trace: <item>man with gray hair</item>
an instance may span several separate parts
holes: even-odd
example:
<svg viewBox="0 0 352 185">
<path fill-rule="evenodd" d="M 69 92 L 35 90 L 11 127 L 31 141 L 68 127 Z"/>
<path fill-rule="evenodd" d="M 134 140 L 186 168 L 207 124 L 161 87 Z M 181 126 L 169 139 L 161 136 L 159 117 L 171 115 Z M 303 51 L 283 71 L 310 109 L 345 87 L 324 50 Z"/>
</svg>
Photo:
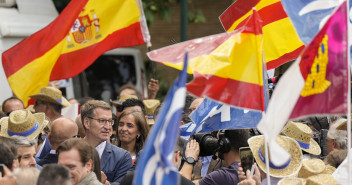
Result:
<svg viewBox="0 0 352 185">
<path fill-rule="evenodd" d="M 37 181 L 40 172 L 37 168 L 33 167 L 26 167 L 24 168 L 16 168 L 13 173 L 14 176 L 16 177 L 17 185 L 35 185 Z"/>
<path fill-rule="evenodd" d="M 348 121 L 346 120 L 348 119 L 340 118 L 330 125 L 330 127 L 326 138 L 327 142 L 327 149 L 328 153 L 329 153 L 335 149 L 347 149 L 347 131 L 343 130 L 337 130 L 336 128 L 340 125 Z"/>
<path fill-rule="evenodd" d="M 81 108 L 81 117 L 82 123 L 86 133 L 86 141 L 92 146 L 97 149 L 99 156 L 101 160 L 101 167 L 102 171 L 106 174 L 107 178 L 111 185 L 118 184 L 126 173 L 132 166 L 132 162 L 131 155 L 125 150 L 109 143 L 108 140 L 110 135 L 109 130 L 114 123 L 114 121 L 112 118 L 112 113 L 111 106 L 104 101 L 94 100 L 90 100 L 84 104 Z"/>
<path fill-rule="evenodd" d="M 71 185 L 71 177 L 70 172 L 68 168 L 62 165 L 54 164 L 47 164 L 41 171 L 38 178 L 37 185 Z"/>
<path fill-rule="evenodd" d="M 25 137 L 19 136 L 11 136 L 10 139 L 13 140 L 13 141 L 16 146 L 18 150 L 18 154 L 17 156 L 19 164 L 19 167 L 36 167 L 37 164 L 35 160 L 36 150 L 36 140 L 34 139 L 30 139 Z"/>
</svg>

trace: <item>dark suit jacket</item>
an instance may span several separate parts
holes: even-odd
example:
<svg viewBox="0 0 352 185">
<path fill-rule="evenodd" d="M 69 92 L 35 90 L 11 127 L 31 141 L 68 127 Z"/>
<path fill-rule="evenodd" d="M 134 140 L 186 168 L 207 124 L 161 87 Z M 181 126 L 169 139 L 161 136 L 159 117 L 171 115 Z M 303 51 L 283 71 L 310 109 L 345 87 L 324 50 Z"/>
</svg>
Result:
<svg viewBox="0 0 352 185">
<path fill-rule="evenodd" d="M 58 158 L 56 154 L 52 154 L 50 153 L 47 155 L 37 163 L 38 165 L 43 166 L 46 164 L 50 164 L 53 163 L 57 164 L 58 162 Z"/>
<path fill-rule="evenodd" d="M 110 142 L 106 142 L 106 146 L 103 152 L 101 159 L 101 168 L 107 177 L 107 178 L 111 185 L 118 184 L 120 184 L 119 183 L 123 177 L 132 166 L 132 162 L 131 155 L 125 150 L 109 143 Z M 116 182 L 118 183 L 113 183 Z"/>
</svg>

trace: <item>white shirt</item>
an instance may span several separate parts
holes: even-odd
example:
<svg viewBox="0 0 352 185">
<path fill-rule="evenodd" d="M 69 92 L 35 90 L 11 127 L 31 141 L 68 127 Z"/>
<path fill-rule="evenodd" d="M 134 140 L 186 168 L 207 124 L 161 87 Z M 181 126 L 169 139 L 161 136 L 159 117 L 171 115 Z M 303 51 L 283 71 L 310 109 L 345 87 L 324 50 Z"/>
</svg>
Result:
<svg viewBox="0 0 352 185">
<path fill-rule="evenodd" d="M 105 141 L 101 143 L 96 147 L 96 149 L 99 155 L 100 160 L 101 159 L 103 152 L 106 146 L 106 142 L 108 141 Z"/>
</svg>

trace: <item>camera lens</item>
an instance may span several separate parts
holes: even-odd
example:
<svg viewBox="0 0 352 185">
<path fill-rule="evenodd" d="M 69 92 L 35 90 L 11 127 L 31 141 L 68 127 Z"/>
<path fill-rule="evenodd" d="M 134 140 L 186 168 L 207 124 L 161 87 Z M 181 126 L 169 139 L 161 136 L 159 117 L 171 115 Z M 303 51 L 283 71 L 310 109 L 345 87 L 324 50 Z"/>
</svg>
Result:
<svg viewBox="0 0 352 185">
<path fill-rule="evenodd" d="M 199 133 L 194 135 L 195 140 L 199 143 L 200 147 L 200 152 L 199 156 L 209 156 L 214 155 L 217 150 L 219 147 L 218 139 L 212 135 L 208 133 Z"/>
</svg>

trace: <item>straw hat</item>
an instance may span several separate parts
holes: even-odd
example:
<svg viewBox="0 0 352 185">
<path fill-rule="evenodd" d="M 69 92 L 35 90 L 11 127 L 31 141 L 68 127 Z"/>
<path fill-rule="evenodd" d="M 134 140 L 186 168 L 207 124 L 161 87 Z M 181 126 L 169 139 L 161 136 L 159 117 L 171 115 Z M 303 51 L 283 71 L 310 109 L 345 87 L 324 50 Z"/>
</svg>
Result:
<svg viewBox="0 0 352 185">
<path fill-rule="evenodd" d="M 307 179 L 307 183 L 305 184 L 310 185 L 338 185 L 338 183 L 336 179 L 331 175 L 327 174 L 320 174 L 312 176 Z"/>
<path fill-rule="evenodd" d="M 110 102 L 115 106 L 121 106 L 125 100 L 126 101 L 128 99 L 137 99 L 139 98 L 135 95 L 121 95 L 120 99 L 119 97 L 118 100 L 114 100 L 114 101 L 110 99 Z"/>
<path fill-rule="evenodd" d="M 316 155 L 320 155 L 321 151 L 321 149 L 318 143 L 312 138 L 313 134 L 313 133 L 310 127 L 302 123 L 289 121 L 284 128 L 283 131 L 284 134 L 296 140 L 300 146 L 302 150 L 311 154 Z"/>
<path fill-rule="evenodd" d="M 22 136 L 32 139 L 36 138 L 39 134 L 49 122 L 45 119 L 45 114 L 43 113 L 39 113 L 33 114 L 28 110 L 16 110 L 12 112 L 11 112 L 9 116 L 4 118 L 0 120 L 1 130 L 1 136 L 8 137 L 15 135 Z"/>
<path fill-rule="evenodd" d="M 54 87 L 44 87 L 40 89 L 38 94 L 32 95 L 28 97 L 30 97 L 37 100 L 40 100 L 56 104 L 61 105 L 64 107 L 66 107 L 70 105 L 70 103 L 62 96 L 62 92 L 58 89 Z"/>
<path fill-rule="evenodd" d="M 345 121 L 338 126 L 337 125 L 336 130 L 346 130 L 347 132 L 347 118 L 346 121 Z M 352 123 L 351 124 L 352 126 Z"/>
<path fill-rule="evenodd" d="M 330 165 L 326 165 L 324 171 L 321 173 L 325 174 L 329 174 L 332 175 L 336 169 L 336 168 Z"/>
<path fill-rule="evenodd" d="M 289 137 L 283 136 L 279 136 L 276 138 L 276 142 L 281 146 L 287 151 L 288 151 L 291 156 L 290 161 L 286 164 L 280 167 L 277 167 L 270 163 L 270 167 L 269 171 L 271 176 L 280 178 L 290 176 L 296 174 L 301 167 L 302 156 L 302 152 L 297 142 L 291 138 Z M 264 144 L 264 136 L 262 135 L 260 136 L 255 136 L 251 138 L 248 140 L 249 146 L 258 165 L 265 173 L 266 171 L 265 159 Z"/>
<path fill-rule="evenodd" d="M 146 99 L 148 100 L 143 100 L 143 103 L 145 107 L 146 114 L 148 117 L 147 121 L 148 125 L 153 125 L 155 123 L 154 116 L 154 112 L 159 105 L 160 105 L 160 101 L 156 99 Z"/>
<path fill-rule="evenodd" d="M 298 178 L 283 178 L 285 179 L 281 179 L 278 183 L 278 185 L 306 185 L 306 179 Z"/>
<path fill-rule="evenodd" d="M 312 158 L 312 159 L 303 160 L 302 162 L 302 166 L 298 174 L 300 178 L 307 178 L 311 176 L 319 174 L 323 172 L 325 168 L 325 163 L 321 160 L 316 158 Z"/>
</svg>

